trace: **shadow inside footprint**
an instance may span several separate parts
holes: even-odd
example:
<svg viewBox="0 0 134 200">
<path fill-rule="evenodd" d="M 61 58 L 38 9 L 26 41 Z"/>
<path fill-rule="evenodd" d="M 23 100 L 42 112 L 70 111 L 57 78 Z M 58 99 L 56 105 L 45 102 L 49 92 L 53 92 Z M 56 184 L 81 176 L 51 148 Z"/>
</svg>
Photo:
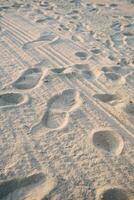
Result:
<svg viewBox="0 0 134 200">
<path fill-rule="evenodd" d="M 94 132 L 92 136 L 92 139 L 93 145 L 99 149 L 103 150 L 110 153 L 115 153 L 113 154 L 119 155 L 122 151 L 124 144 L 122 137 L 116 133 L 112 132 L 114 131 L 108 130 L 102 130 L 100 131 Z"/>
<path fill-rule="evenodd" d="M 84 70 L 88 69 L 88 64 L 74 64 L 76 65 L 72 66 L 78 70 Z"/>
<path fill-rule="evenodd" d="M 87 80 L 92 80 L 94 77 L 94 75 L 91 71 L 87 70 L 83 70 L 81 73 L 83 77 Z"/>
<path fill-rule="evenodd" d="M 54 68 L 50 70 L 52 71 L 52 72 L 56 74 L 59 74 L 63 72 L 66 68 Z"/>
<path fill-rule="evenodd" d="M 107 103 L 113 101 L 117 99 L 116 95 L 112 94 L 105 93 L 107 94 L 97 94 L 93 95 L 93 97 L 105 103 Z"/>
<path fill-rule="evenodd" d="M 128 103 L 124 108 L 124 110 L 126 113 L 131 115 L 134 116 L 134 103 L 132 102 Z"/>
<path fill-rule="evenodd" d="M 126 82 L 131 85 L 134 86 L 134 72 L 131 73 L 126 76 Z"/>
<path fill-rule="evenodd" d="M 15 93 L 4 93 L 6 94 L 1 94 L 0 97 L 0 107 L 10 107 L 19 105 L 25 102 L 26 98 L 26 96 L 21 95 L 23 94 Z"/>
<path fill-rule="evenodd" d="M 21 78 L 19 78 L 13 83 L 13 87 L 14 87 L 21 90 L 31 89 L 35 87 L 38 83 L 40 80 L 42 76 L 42 72 L 41 69 L 37 68 L 32 68 L 27 70 L 19 77 Z"/>
<path fill-rule="evenodd" d="M 99 195 L 100 196 L 96 199 L 99 200 L 129 200 L 129 196 L 125 190 L 126 189 L 117 188 L 111 187 L 113 188 L 110 188 L 101 192 Z"/>
<path fill-rule="evenodd" d="M 92 48 L 94 49 L 91 49 L 91 52 L 95 54 L 97 54 L 101 53 L 101 50 L 96 48 Z"/>
<path fill-rule="evenodd" d="M 4 182 L 0 184 L 0 199 L 4 198 L 5 197 L 9 194 L 14 192 L 14 191 L 23 187 L 26 187 L 32 184 L 35 184 L 40 182 L 44 180 L 45 179 L 45 175 L 42 173 L 38 173 L 40 174 L 34 174 L 30 176 L 19 179 L 18 177 L 18 179 L 14 179 Z"/>
<path fill-rule="evenodd" d="M 86 60 L 88 56 L 89 55 L 85 52 L 77 52 L 74 54 L 82 60 Z"/>
<path fill-rule="evenodd" d="M 59 37 L 52 32 L 44 32 L 40 34 L 40 37 L 35 40 L 28 42 L 23 45 L 23 49 L 27 50 L 33 47 L 39 46 L 43 44 L 41 43 L 48 43 L 53 42 L 59 38 Z"/>
<path fill-rule="evenodd" d="M 114 81 L 116 81 L 121 78 L 119 74 L 112 72 L 105 72 L 104 74 L 107 79 Z"/>
</svg>

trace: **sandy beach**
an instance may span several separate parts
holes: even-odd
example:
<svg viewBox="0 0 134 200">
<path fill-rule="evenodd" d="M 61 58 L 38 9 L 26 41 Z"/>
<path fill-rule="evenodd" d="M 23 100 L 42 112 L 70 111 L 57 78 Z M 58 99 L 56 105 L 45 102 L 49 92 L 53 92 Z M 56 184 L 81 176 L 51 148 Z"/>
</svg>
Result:
<svg viewBox="0 0 134 200">
<path fill-rule="evenodd" d="M 134 0 L 129 0 L 17 0 L 0 0 L 0 200 L 134 200 Z"/>
</svg>

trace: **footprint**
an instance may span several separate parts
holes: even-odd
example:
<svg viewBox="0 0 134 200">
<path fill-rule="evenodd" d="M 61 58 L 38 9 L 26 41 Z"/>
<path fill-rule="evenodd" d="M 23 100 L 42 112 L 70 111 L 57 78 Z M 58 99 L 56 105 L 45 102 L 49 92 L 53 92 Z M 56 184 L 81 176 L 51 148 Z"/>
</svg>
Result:
<svg viewBox="0 0 134 200">
<path fill-rule="evenodd" d="M 44 115 L 42 119 L 42 125 L 50 129 L 61 129 L 65 127 L 68 123 L 69 119 L 69 114 L 65 112 L 60 112 L 62 113 L 58 112 L 54 112 L 50 110 L 48 110 Z"/>
<path fill-rule="evenodd" d="M 119 73 L 121 75 L 125 75 L 129 74 L 132 70 L 131 67 L 127 67 L 123 66 L 124 67 L 120 66 L 115 66 L 111 67 L 111 70 L 116 73 Z"/>
<path fill-rule="evenodd" d="M 61 24 L 59 25 L 61 29 L 65 31 L 69 31 L 69 27 L 68 27 L 63 24 Z"/>
<path fill-rule="evenodd" d="M 84 79 L 88 80 L 92 80 L 94 77 L 94 75 L 91 71 L 87 70 L 83 70 L 81 73 L 84 78 Z"/>
<path fill-rule="evenodd" d="M 133 195 L 129 192 L 128 193 L 125 189 L 116 187 L 112 187 L 110 188 L 111 187 L 103 189 L 102 189 L 98 192 L 97 196 L 97 200 L 131 200 L 133 199 Z"/>
<path fill-rule="evenodd" d="M 134 72 L 131 73 L 126 76 L 126 82 L 131 85 L 134 86 Z"/>
<path fill-rule="evenodd" d="M 55 189 L 57 185 L 57 181 L 53 178 L 46 178 L 46 176 L 42 173 L 37 173 L 39 174 L 34 174 L 30 176 L 23 178 L 13 179 L 0 184 L 0 199 L 2 200 L 11 199 L 18 200 L 22 199 L 29 200 L 33 200 L 46 199 L 47 196 Z"/>
<path fill-rule="evenodd" d="M 110 69 L 112 68 L 108 67 L 103 67 L 102 66 L 101 71 L 106 72 L 110 72 L 111 70 Z"/>
<path fill-rule="evenodd" d="M 77 52 L 74 54 L 82 60 L 86 60 L 88 56 L 89 55 L 85 52 L 84 52 L 80 51 L 82 52 Z"/>
<path fill-rule="evenodd" d="M 127 66 L 123 66 L 123 62 L 121 65 L 122 66 L 116 66 L 108 67 L 104 67 L 100 70 L 102 71 L 105 72 L 110 72 L 118 74 L 123 76 L 129 74 L 131 71 L 132 73 L 132 68 Z"/>
<path fill-rule="evenodd" d="M 96 12 L 100 9 L 98 8 L 93 4 L 89 3 L 88 4 L 87 2 L 86 6 L 88 10 L 88 12 L 92 12 L 96 11 Z"/>
<path fill-rule="evenodd" d="M 76 64 L 72 66 L 78 70 L 87 70 L 89 66 L 88 64 Z"/>
<path fill-rule="evenodd" d="M 128 37 L 131 36 L 129 37 L 134 36 L 134 33 L 130 31 L 124 31 L 123 34 L 124 36 Z"/>
<path fill-rule="evenodd" d="M 49 7 L 50 6 L 48 2 L 44 1 L 41 1 L 40 4 L 40 6 L 45 7 Z"/>
<path fill-rule="evenodd" d="M 101 7 L 105 7 L 106 5 L 103 3 L 97 3 L 96 5 Z"/>
<path fill-rule="evenodd" d="M 14 87 L 21 90 L 25 90 L 34 88 L 39 82 L 41 79 L 43 74 L 41 69 L 37 68 L 31 68 L 27 70 L 13 83 L 13 87 Z"/>
<path fill-rule="evenodd" d="M 94 146 L 101 150 L 103 150 L 103 151 L 117 155 L 121 154 L 122 150 L 123 150 L 124 144 L 122 137 L 118 134 L 114 132 L 111 130 L 102 130 L 94 132 L 93 133 L 91 136 L 91 140 Z"/>
<path fill-rule="evenodd" d="M 31 48 L 39 46 L 45 43 L 45 44 L 56 41 L 59 37 L 52 32 L 44 32 L 40 34 L 40 37 L 35 40 L 28 42 L 23 45 L 23 49 L 26 50 L 30 49 Z"/>
<path fill-rule="evenodd" d="M 45 15 L 41 16 L 37 16 L 35 19 L 35 22 L 38 23 L 50 22 L 55 20 L 55 18 L 51 16 L 46 16 L 48 15 L 44 16 Z"/>
<path fill-rule="evenodd" d="M 63 72 L 65 72 L 63 71 L 67 68 L 54 68 L 50 70 L 52 71 L 52 72 L 56 74 L 61 74 Z"/>
<path fill-rule="evenodd" d="M 121 25 L 119 21 L 113 21 L 111 26 L 112 30 L 115 30 L 113 31 L 119 32 L 121 29 Z"/>
<path fill-rule="evenodd" d="M 0 11 L 6 10 L 10 8 L 10 6 L 4 5 L 0 5 Z"/>
<path fill-rule="evenodd" d="M 134 47 L 134 36 L 130 36 L 126 38 L 127 45 L 132 47 L 133 49 Z"/>
<path fill-rule="evenodd" d="M 16 106 L 15 107 L 25 103 L 28 101 L 28 96 L 25 95 L 25 96 L 21 94 L 17 93 L 6 93 L 4 94 L 0 94 L 0 106 L 1 108 L 6 107 L 12 107 Z"/>
<path fill-rule="evenodd" d="M 14 2 L 12 6 L 14 8 L 19 9 L 23 4 L 22 3 Z"/>
<path fill-rule="evenodd" d="M 33 127 L 32 127 L 31 131 L 34 132 L 43 127 L 49 128 L 50 129 L 57 130 L 62 129 L 66 127 L 69 121 L 69 114 L 70 112 L 75 110 L 80 104 L 81 103 L 80 96 L 79 92 L 78 92 L 73 89 L 66 89 L 68 90 L 64 90 L 61 94 L 58 94 L 52 97 L 48 102 L 47 106 L 47 110 L 41 120 L 41 122 L 40 122 Z"/>
<path fill-rule="evenodd" d="M 48 108 L 54 111 L 67 112 L 73 111 L 75 109 L 79 106 L 81 102 L 80 97 L 80 93 L 73 89 L 66 89 L 68 90 L 64 90 L 61 94 L 56 95 L 49 100 L 48 104 Z"/>
<path fill-rule="evenodd" d="M 120 31 L 118 32 L 117 32 L 110 36 L 112 41 L 113 41 L 114 45 L 117 47 L 123 44 L 123 38 Z"/>
<path fill-rule="evenodd" d="M 0 199 L 5 198 L 8 194 L 12 193 L 16 190 L 20 189 L 24 187 L 28 187 L 29 185 L 33 185 L 43 181 L 45 178 L 44 174 L 42 173 L 38 173 L 40 174 L 34 174 L 30 176 L 19 179 L 18 177 L 18 179 L 14 179 L 4 182 L 0 184 Z"/>
<path fill-rule="evenodd" d="M 112 94 L 104 93 L 106 94 L 97 94 L 93 95 L 93 97 L 105 103 L 107 103 L 113 101 L 117 99 L 116 95 Z"/>
<path fill-rule="evenodd" d="M 113 72 L 105 72 L 104 74 L 106 78 L 112 81 L 116 81 L 120 79 L 122 77 L 118 74 Z"/>
<path fill-rule="evenodd" d="M 125 106 L 123 109 L 127 114 L 134 116 L 134 103 L 131 101 L 126 105 Z"/>
<path fill-rule="evenodd" d="M 101 53 L 101 50 L 97 48 L 93 48 L 92 50 L 91 48 L 91 52 L 95 54 L 97 54 Z"/>
<path fill-rule="evenodd" d="M 118 4 L 113 3 L 109 5 L 111 6 L 109 7 L 113 8 L 118 7 Z"/>
</svg>

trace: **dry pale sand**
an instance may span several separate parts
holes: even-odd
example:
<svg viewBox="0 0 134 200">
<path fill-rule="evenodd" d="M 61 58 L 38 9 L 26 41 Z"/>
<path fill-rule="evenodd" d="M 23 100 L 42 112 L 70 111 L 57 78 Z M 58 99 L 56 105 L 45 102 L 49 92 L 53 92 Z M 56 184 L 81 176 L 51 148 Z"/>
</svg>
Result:
<svg viewBox="0 0 134 200">
<path fill-rule="evenodd" d="M 129 0 L 8 0 L 0 0 L 0 200 L 134 200 L 134 0 Z"/>
</svg>

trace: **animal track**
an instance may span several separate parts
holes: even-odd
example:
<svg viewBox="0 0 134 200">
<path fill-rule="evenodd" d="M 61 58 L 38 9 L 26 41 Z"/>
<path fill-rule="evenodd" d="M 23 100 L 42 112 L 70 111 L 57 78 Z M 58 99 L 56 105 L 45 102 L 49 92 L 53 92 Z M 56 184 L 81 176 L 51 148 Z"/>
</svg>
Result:
<svg viewBox="0 0 134 200">
<path fill-rule="evenodd" d="M 85 52 L 77 52 L 74 54 L 82 60 L 86 60 L 88 56 L 89 55 Z"/>
<path fill-rule="evenodd" d="M 112 94 L 105 93 L 107 94 L 95 94 L 93 97 L 105 103 L 113 101 L 117 99 L 116 95 Z"/>
<path fill-rule="evenodd" d="M 11 107 L 18 106 L 24 103 L 28 100 L 28 97 L 18 93 L 6 93 L 4 94 L 0 94 L 0 107 Z"/>
<path fill-rule="evenodd" d="M 97 199 L 98 200 L 130 200 L 132 199 L 128 197 L 130 196 L 125 189 L 114 187 L 111 188 L 106 189 L 103 191 L 99 192 Z"/>
<path fill-rule="evenodd" d="M 124 144 L 122 137 L 118 134 L 110 130 L 101 130 L 99 131 L 93 132 L 92 136 L 91 137 L 91 138 L 93 145 L 99 149 L 103 150 L 103 151 L 118 155 L 122 152 Z"/>
<path fill-rule="evenodd" d="M 32 68 L 27 70 L 13 83 L 13 85 L 14 87 L 21 90 L 25 90 L 34 88 L 39 82 L 40 81 L 42 76 L 42 72 L 41 69 L 37 68 Z"/>
</svg>

